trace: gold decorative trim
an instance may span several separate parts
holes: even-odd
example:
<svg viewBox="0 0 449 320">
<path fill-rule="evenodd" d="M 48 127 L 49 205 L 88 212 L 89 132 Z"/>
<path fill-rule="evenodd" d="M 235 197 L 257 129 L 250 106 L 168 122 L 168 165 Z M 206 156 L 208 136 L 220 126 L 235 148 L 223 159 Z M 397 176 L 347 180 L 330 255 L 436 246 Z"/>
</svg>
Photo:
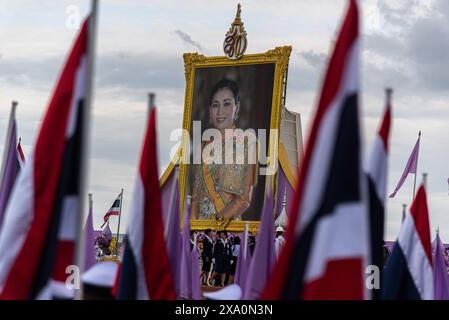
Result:
<svg viewBox="0 0 449 320">
<path fill-rule="evenodd" d="M 224 228 L 215 222 L 217 221 L 209 220 L 199 220 L 191 219 L 191 230 L 203 231 L 207 229 L 220 230 L 227 229 L 225 230 L 231 231 L 240 232 L 244 231 L 245 225 L 248 224 L 248 228 L 249 232 L 256 235 L 261 222 L 255 221 L 232 221 L 232 229 L 228 226 Z M 181 231 L 182 231 L 183 226 L 182 224 Z"/>
<path fill-rule="evenodd" d="M 281 141 L 279 144 L 279 161 L 282 169 L 290 185 L 293 189 L 296 189 L 297 183 L 297 171 L 292 164 L 289 159 L 284 145 Z"/>
<path fill-rule="evenodd" d="M 241 19 L 241 6 L 239 3 L 237 7 L 236 17 L 229 30 L 225 35 L 225 39 L 223 43 L 223 50 L 226 57 L 232 60 L 236 60 L 241 58 L 244 54 L 247 48 L 248 41 L 247 40 L 247 34 L 244 28 L 244 24 Z"/>
<path fill-rule="evenodd" d="M 109 261 L 119 263 L 120 260 L 119 259 L 117 256 L 105 256 L 99 259 L 100 262 L 104 262 Z"/>
<path fill-rule="evenodd" d="M 283 98 L 283 86 L 288 67 L 289 59 L 292 50 L 292 46 L 282 46 L 266 52 L 267 53 L 245 55 L 238 60 L 230 60 L 224 56 L 207 57 L 196 53 L 187 53 L 183 55 L 185 67 L 186 86 L 185 95 L 183 121 L 183 128 L 185 133 L 190 132 L 194 86 L 195 72 L 197 68 L 236 66 L 275 63 L 272 103 L 270 125 L 270 129 L 280 129 L 280 123 L 281 109 Z M 180 167 L 179 183 L 181 207 L 181 221 L 183 221 L 184 211 L 184 201 L 186 194 L 187 170 L 187 165 L 189 142 L 189 136 L 183 138 L 179 167 Z M 258 221 L 238 221 L 232 220 L 225 229 L 230 231 L 243 232 L 246 223 L 248 222 L 251 232 L 256 233 L 260 224 Z M 210 220 L 191 220 L 191 226 L 192 230 L 204 230 L 208 228 L 219 230 L 221 226 L 218 221 Z M 272 151 L 277 152 L 279 147 L 279 141 L 280 135 L 278 134 L 275 138 L 270 135 L 268 155 L 271 159 Z M 273 186 L 275 186 L 276 175 L 272 175 Z"/>
<path fill-rule="evenodd" d="M 179 158 L 181 155 L 181 147 L 179 147 L 176 153 L 177 157 L 176 159 L 172 159 L 159 180 L 160 182 L 160 188 L 163 188 L 167 182 L 170 177 L 173 170 L 179 162 Z"/>
</svg>

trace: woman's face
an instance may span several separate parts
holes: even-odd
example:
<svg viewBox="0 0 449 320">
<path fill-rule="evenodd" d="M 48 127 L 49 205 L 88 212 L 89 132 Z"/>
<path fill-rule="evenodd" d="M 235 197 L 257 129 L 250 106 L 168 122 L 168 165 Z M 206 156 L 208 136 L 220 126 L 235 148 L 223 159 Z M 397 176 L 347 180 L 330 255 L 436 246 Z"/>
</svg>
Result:
<svg viewBox="0 0 449 320">
<path fill-rule="evenodd" d="M 232 127 L 234 120 L 235 116 L 239 109 L 239 103 L 235 103 L 235 99 L 231 90 L 227 88 L 222 88 L 213 95 L 211 104 L 209 107 L 209 114 L 211 122 L 214 127 L 218 129 L 227 129 Z"/>
</svg>

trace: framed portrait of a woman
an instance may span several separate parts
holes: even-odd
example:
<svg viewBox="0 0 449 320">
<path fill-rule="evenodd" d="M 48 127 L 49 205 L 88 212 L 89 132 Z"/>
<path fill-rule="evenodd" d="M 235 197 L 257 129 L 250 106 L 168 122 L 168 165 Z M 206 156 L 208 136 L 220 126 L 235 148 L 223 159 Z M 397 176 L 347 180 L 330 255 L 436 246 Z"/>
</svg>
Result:
<svg viewBox="0 0 449 320">
<path fill-rule="evenodd" d="M 191 219 L 191 228 L 195 230 L 214 229 L 225 229 L 233 231 L 242 231 L 247 222 L 252 230 L 257 229 L 260 222 L 261 211 L 268 192 L 274 193 L 276 169 L 271 167 L 277 165 L 277 149 L 278 145 L 281 107 L 284 99 L 287 70 L 291 47 L 278 47 L 265 53 L 246 55 L 237 60 L 231 60 L 225 57 L 207 57 L 196 53 L 184 54 L 186 83 L 185 102 L 183 120 L 183 128 L 187 135 L 182 146 L 179 176 L 179 181 L 182 215 L 187 211 Z"/>
</svg>

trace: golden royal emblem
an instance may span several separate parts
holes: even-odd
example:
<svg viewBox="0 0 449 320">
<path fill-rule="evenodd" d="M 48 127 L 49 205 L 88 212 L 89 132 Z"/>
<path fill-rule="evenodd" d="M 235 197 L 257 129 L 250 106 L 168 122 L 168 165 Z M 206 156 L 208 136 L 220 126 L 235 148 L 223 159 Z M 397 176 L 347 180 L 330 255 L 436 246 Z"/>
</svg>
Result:
<svg viewBox="0 0 449 320">
<path fill-rule="evenodd" d="M 223 45 L 223 49 L 226 57 L 232 60 L 236 60 L 242 57 L 246 51 L 247 45 L 247 34 L 243 27 L 243 23 L 240 16 L 241 14 L 241 6 L 242 5 L 238 4 L 237 11 L 235 19 L 226 35 Z"/>
</svg>

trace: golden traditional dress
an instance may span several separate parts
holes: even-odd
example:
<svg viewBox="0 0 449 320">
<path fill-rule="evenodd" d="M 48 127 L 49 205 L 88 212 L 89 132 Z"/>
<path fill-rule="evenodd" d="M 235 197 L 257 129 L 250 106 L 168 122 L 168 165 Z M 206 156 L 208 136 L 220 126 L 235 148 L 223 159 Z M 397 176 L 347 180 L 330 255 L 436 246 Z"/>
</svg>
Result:
<svg viewBox="0 0 449 320">
<path fill-rule="evenodd" d="M 197 219 L 233 219 L 240 220 L 242 214 L 246 211 L 250 204 L 253 189 L 257 182 L 257 149 L 254 143 L 248 141 L 241 130 L 236 130 L 231 138 L 233 147 L 233 160 L 230 164 L 225 162 L 225 145 L 226 141 L 222 141 L 222 164 L 212 162 L 213 154 L 203 155 L 203 161 L 201 165 L 195 165 L 194 174 L 192 201 L 192 216 Z M 203 151 L 207 146 L 213 148 L 214 140 L 203 144 Z M 254 157 L 254 162 L 250 162 L 250 153 L 255 152 Z M 243 156 L 238 154 L 239 150 L 244 152 Z"/>
</svg>

